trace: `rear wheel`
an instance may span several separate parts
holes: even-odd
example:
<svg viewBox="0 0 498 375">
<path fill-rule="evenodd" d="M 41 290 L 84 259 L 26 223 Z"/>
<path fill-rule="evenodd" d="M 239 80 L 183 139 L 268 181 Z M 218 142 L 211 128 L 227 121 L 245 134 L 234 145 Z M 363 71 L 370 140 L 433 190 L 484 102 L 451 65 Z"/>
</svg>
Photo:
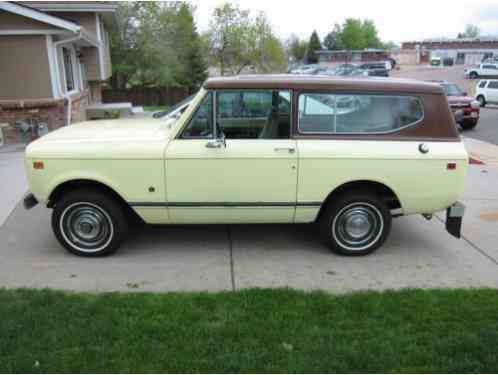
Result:
<svg viewBox="0 0 498 375">
<path fill-rule="evenodd" d="M 52 229 L 59 242 L 69 251 L 77 256 L 94 257 L 109 255 L 117 250 L 125 236 L 128 226 L 126 213 L 121 204 L 104 193 L 97 191 L 76 190 L 67 194 L 56 203 L 52 215 Z"/>
<path fill-rule="evenodd" d="M 463 120 L 460 124 L 463 130 L 471 130 L 475 128 L 477 124 L 477 120 L 475 119 L 469 119 L 467 120 Z"/>
<path fill-rule="evenodd" d="M 320 231 L 325 241 L 333 251 L 337 252 L 343 255 L 353 256 L 366 255 L 371 253 L 381 246 L 384 242 L 389 234 L 391 226 L 391 214 L 386 204 L 377 195 L 366 192 L 350 192 L 336 198 L 328 205 L 320 219 Z"/>
<path fill-rule="evenodd" d="M 486 103 L 486 101 L 484 97 L 485 96 L 479 95 L 477 98 L 478 102 L 479 100 L 480 106 L 481 107 L 485 107 Z"/>
<path fill-rule="evenodd" d="M 476 72 L 472 72 L 469 74 L 469 78 L 472 79 L 476 79 L 478 78 L 478 74 Z"/>
</svg>

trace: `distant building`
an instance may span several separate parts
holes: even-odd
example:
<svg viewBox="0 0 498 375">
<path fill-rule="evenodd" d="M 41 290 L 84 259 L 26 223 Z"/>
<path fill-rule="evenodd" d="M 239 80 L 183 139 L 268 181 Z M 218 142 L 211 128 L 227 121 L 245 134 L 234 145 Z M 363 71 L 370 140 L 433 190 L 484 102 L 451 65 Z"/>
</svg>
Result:
<svg viewBox="0 0 498 375">
<path fill-rule="evenodd" d="M 390 56 L 389 51 L 384 49 L 366 49 L 362 50 L 322 50 L 316 51 L 319 57 L 319 65 L 328 65 L 333 66 L 342 63 L 349 63 L 354 62 L 358 63 L 363 62 L 368 62 L 383 61 L 387 60 Z"/>
<path fill-rule="evenodd" d="M 402 43 L 402 51 L 411 51 L 417 55 L 417 59 L 419 63 L 429 63 L 430 59 L 434 57 L 447 58 L 452 58 L 455 64 L 462 64 L 471 65 L 480 63 L 484 59 L 489 57 L 498 56 L 498 38 L 490 37 L 481 37 L 479 38 L 445 39 L 429 39 L 421 41 L 409 41 Z"/>
</svg>

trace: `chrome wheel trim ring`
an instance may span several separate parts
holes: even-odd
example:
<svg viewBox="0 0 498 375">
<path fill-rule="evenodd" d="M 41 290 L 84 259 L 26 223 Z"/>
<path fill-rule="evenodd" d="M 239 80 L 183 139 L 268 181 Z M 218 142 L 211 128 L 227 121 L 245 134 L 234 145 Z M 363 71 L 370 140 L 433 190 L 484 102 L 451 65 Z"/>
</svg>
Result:
<svg viewBox="0 0 498 375">
<path fill-rule="evenodd" d="M 367 249 L 377 242 L 383 233 L 384 225 L 384 220 L 382 215 L 378 208 L 371 204 L 366 202 L 354 202 L 342 208 L 334 218 L 331 228 L 334 240 L 342 247 L 350 251 L 362 251 Z"/>
<path fill-rule="evenodd" d="M 114 236 L 114 226 L 110 217 L 106 211 L 100 207 L 90 202 L 76 202 L 65 208 L 59 219 L 59 229 L 64 239 L 70 246 L 79 251 L 87 253 L 93 253 L 98 252 L 106 248 L 112 240 Z"/>
</svg>

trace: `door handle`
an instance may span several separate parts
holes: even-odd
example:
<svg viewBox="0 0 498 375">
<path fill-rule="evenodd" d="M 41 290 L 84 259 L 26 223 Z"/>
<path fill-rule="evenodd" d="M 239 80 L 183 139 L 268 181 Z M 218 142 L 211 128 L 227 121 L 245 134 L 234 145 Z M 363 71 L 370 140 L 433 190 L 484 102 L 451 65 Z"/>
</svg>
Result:
<svg viewBox="0 0 498 375">
<path fill-rule="evenodd" d="M 278 147 L 273 150 L 277 152 L 282 151 L 286 151 L 290 153 L 294 153 L 295 152 L 295 148 L 291 147 Z"/>
<path fill-rule="evenodd" d="M 205 147 L 208 148 L 221 148 L 223 144 L 222 141 L 218 140 L 214 140 L 206 143 Z"/>
</svg>

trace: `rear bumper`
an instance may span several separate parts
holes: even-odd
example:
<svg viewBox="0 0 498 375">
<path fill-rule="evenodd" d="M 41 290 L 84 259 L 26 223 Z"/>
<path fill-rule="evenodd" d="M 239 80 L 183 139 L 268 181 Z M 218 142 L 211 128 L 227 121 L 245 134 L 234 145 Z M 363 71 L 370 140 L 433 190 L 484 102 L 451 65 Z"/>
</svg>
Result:
<svg viewBox="0 0 498 375">
<path fill-rule="evenodd" d="M 28 210 L 34 207 L 35 206 L 39 203 L 37 199 L 35 198 L 33 194 L 29 193 L 24 197 L 23 201 L 23 205 L 26 210 Z"/>
<path fill-rule="evenodd" d="M 462 222 L 465 210 L 465 206 L 460 202 L 456 202 L 451 206 L 447 208 L 446 213 L 446 222 L 445 226 L 447 231 L 452 235 L 457 238 L 461 238 L 461 230 Z"/>
</svg>

